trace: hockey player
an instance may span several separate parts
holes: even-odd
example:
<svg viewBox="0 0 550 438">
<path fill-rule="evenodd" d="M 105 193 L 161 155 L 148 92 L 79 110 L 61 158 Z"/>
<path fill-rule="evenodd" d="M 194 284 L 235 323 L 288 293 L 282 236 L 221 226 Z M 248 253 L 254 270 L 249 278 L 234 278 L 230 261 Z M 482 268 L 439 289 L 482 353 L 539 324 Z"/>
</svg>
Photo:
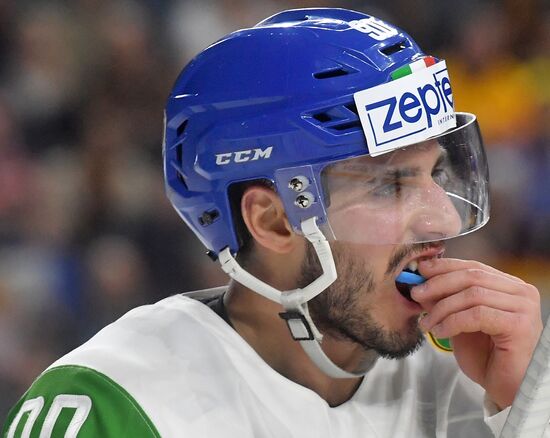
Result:
<svg viewBox="0 0 550 438">
<path fill-rule="evenodd" d="M 529 361 L 542 327 L 538 290 L 519 279 L 477 262 L 443 258 L 445 240 L 480 229 L 489 219 L 487 164 L 475 116 L 454 111 L 452 88 L 444 61 L 424 54 L 411 37 L 391 24 L 361 13 L 338 9 L 308 9 L 282 12 L 249 29 L 234 32 L 200 53 L 183 71 L 171 92 L 165 113 L 164 164 L 167 192 L 173 206 L 233 280 L 227 287 L 173 296 L 153 305 L 135 309 L 47 368 L 11 412 L 4 430 L 5 437 L 240 437 L 478 437 L 498 435 Z M 437 350 L 423 342 L 426 334 L 451 339 L 453 354 Z"/>
</svg>

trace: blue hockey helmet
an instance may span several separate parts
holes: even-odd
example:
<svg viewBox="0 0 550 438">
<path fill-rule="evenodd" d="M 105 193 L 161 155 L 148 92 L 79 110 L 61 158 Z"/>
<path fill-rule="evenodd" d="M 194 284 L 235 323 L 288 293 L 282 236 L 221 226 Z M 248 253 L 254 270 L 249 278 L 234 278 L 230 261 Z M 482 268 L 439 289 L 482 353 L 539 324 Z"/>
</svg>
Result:
<svg viewBox="0 0 550 438">
<path fill-rule="evenodd" d="M 396 161 L 389 152 L 424 141 L 437 138 L 447 164 L 444 181 L 453 180 L 453 184 L 442 192 L 452 197 L 461 224 L 439 238 L 453 237 L 480 227 L 488 220 L 486 164 L 474 116 L 454 113 L 450 84 L 444 62 L 427 56 L 410 36 L 394 26 L 366 14 L 342 9 L 301 9 L 281 12 L 250 28 L 234 32 L 204 50 L 186 66 L 178 78 L 169 97 L 165 113 L 164 166 L 167 192 L 172 205 L 211 253 L 218 254 L 226 247 L 236 254 L 240 245 L 229 193 L 234 184 L 262 179 L 272 182 L 283 200 L 288 218 L 298 232 L 303 220 L 313 216 L 338 239 L 361 239 L 369 235 L 359 231 L 347 237 L 345 227 L 330 223 L 328 209 L 329 187 L 344 186 L 355 179 L 354 169 L 364 169 L 364 164 L 346 160 L 375 156 L 368 169 L 375 174 Z M 440 201 L 434 189 L 407 198 Z M 403 237 L 391 236 L 381 243 L 403 243 Z M 429 240 L 427 236 L 406 241 Z"/>
</svg>

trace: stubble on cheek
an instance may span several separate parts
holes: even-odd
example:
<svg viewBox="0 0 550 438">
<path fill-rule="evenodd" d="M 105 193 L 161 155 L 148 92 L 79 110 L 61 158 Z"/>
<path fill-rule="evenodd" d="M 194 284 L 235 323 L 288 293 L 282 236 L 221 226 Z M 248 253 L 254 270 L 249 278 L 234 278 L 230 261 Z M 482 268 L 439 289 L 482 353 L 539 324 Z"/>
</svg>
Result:
<svg viewBox="0 0 550 438">
<path fill-rule="evenodd" d="M 356 342 L 359 341 L 354 333 L 364 324 L 364 317 L 361 311 L 361 302 L 376 289 L 372 272 L 365 268 L 364 262 L 360 259 L 351 255 L 336 242 L 331 245 L 338 274 L 338 279 L 328 288 L 309 302 L 308 306 L 314 322 L 320 330 L 336 339 L 344 339 Z M 302 268 L 302 276 L 299 283 L 299 287 L 303 287 L 310 283 L 320 276 L 322 272 L 313 248 L 308 247 Z"/>
<path fill-rule="evenodd" d="M 383 357 L 394 358 L 404 357 L 417 349 L 423 341 L 423 335 L 419 329 L 415 317 L 406 322 L 406 327 L 401 330 L 392 331 L 384 328 L 383 321 L 377 321 L 372 300 L 376 289 L 373 272 L 366 267 L 364 261 L 361 257 L 355 256 L 348 250 L 337 243 L 332 243 L 333 254 L 338 272 L 338 279 L 327 289 L 309 302 L 309 310 L 316 325 L 322 332 L 338 340 L 350 341 L 359 344 L 366 350 L 374 350 Z M 310 283 L 320 276 L 322 272 L 313 248 L 308 247 L 302 268 L 302 274 L 299 287 L 303 287 Z"/>
</svg>

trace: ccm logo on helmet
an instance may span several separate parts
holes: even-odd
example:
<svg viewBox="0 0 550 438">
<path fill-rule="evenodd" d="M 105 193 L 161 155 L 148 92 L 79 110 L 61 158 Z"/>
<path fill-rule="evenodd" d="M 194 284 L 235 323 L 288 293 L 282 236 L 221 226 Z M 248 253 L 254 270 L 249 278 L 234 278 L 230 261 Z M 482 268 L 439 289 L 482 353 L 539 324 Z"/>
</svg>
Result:
<svg viewBox="0 0 550 438">
<path fill-rule="evenodd" d="M 242 163 L 250 161 L 255 161 L 261 159 L 269 159 L 273 150 L 273 146 L 270 146 L 265 149 L 258 148 L 233 152 L 226 153 L 216 154 L 216 165 L 226 165 L 232 163 Z"/>
<path fill-rule="evenodd" d="M 354 96 L 371 155 L 390 150 L 429 138 L 439 134 L 456 125 L 453 104 L 452 91 L 445 63 L 443 61 L 432 66 L 418 71 L 397 80 L 355 93 Z"/>
</svg>

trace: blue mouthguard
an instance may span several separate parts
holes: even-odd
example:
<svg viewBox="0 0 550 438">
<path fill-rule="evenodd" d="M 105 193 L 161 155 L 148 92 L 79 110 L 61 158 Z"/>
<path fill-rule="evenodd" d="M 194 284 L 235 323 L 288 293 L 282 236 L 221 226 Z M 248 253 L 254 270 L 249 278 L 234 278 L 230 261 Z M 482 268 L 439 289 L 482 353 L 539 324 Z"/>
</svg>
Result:
<svg viewBox="0 0 550 438">
<path fill-rule="evenodd" d="M 397 276 L 396 281 L 402 283 L 414 285 L 418 285 L 423 283 L 427 280 L 422 276 L 411 272 L 403 271 Z"/>
</svg>

